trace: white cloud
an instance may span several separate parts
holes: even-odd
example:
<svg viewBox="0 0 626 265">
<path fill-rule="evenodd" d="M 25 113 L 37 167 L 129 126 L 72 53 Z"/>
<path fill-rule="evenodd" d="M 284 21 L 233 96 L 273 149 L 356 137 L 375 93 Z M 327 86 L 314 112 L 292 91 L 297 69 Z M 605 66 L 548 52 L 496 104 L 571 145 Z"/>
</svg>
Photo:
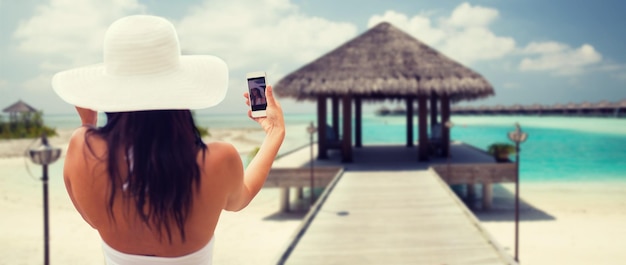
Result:
<svg viewBox="0 0 626 265">
<path fill-rule="evenodd" d="M 444 30 L 437 28 L 433 26 L 429 17 L 421 15 L 418 15 L 411 18 L 404 14 L 392 10 L 388 10 L 382 15 L 375 15 L 370 18 L 368 22 L 368 27 L 370 28 L 375 26 L 381 22 L 385 21 L 390 23 L 429 45 L 437 45 L 443 41 L 447 34 Z"/>
<path fill-rule="evenodd" d="M 41 92 L 50 93 L 52 92 L 51 82 L 52 76 L 52 74 L 47 74 L 43 73 L 34 78 L 27 80 L 22 83 L 20 87 L 25 90 L 29 92 L 33 92 L 37 93 Z"/>
<path fill-rule="evenodd" d="M 515 39 L 508 37 L 501 37 L 497 36 L 487 28 L 473 27 L 475 28 L 467 28 L 448 37 L 441 48 L 444 53 L 449 55 L 453 58 L 462 62 L 484 61 L 502 58 L 512 53 L 515 49 Z"/>
<path fill-rule="evenodd" d="M 552 41 L 548 41 L 550 42 L 532 42 L 529 44 L 523 49 L 522 48 L 522 53 L 529 54 L 542 54 L 557 53 L 562 51 L 568 49 L 568 46 L 564 44 Z"/>
<path fill-rule="evenodd" d="M 489 29 L 489 25 L 498 18 L 499 14 L 498 10 L 479 6 L 472 6 L 466 2 L 455 8 L 448 17 L 443 17 L 436 20 L 440 23 L 434 24 L 432 18 L 427 15 L 417 15 L 410 17 L 405 14 L 394 11 L 388 11 L 381 15 L 375 15 L 370 18 L 367 26 L 371 27 L 382 21 L 387 21 L 450 57 L 466 65 L 479 61 L 498 59 L 515 52 L 515 40 L 510 37 L 497 36 Z"/>
<path fill-rule="evenodd" d="M 101 61 L 102 40 L 107 27 L 116 19 L 125 15 L 143 12 L 144 7 L 135 0 L 113 0 L 109 1 L 91 0 L 76 1 L 72 0 L 51 0 L 47 3 L 37 6 L 33 16 L 26 20 L 20 22 L 17 30 L 12 34 L 17 43 L 18 50 L 25 53 L 43 57 L 42 65 L 64 68 L 97 62 Z"/>
<path fill-rule="evenodd" d="M 261 69 L 267 69 L 280 76 L 286 70 L 310 61 L 327 52 L 356 35 L 357 31 L 356 26 L 348 23 L 333 22 L 326 19 L 302 14 L 297 7 L 288 0 L 240 1 L 227 1 L 207 0 L 202 5 L 192 9 L 191 13 L 180 20 L 177 26 L 182 48 L 187 53 L 208 53 L 218 55 L 226 60 L 231 70 L 238 70 L 251 71 Z"/>
<path fill-rule="evenodd" d="M 499 11 L 495 9 L 478 6 L 471 6 L 469 3 L 465 2 L 455 8 L 450 17 L 445 21 L 449 24 L 455 26 L 464 28 L 475 27 L 486 27 L 492 22 L 497 19 L 499 15 Z"/>
<path fill-rule="evenodd" d="M 537 56 L 522 59 L 519 65 L 520 71 L 547 71 L 552 72 L 558 75 L 573 75 L 578 74 L 590 69 L 590 67 L 595 66 L 602 61 L 602 55 L 595 50 L 594 47 L 588 44 L 582 44 L 579 48 L 574 49 L 564 44 L 553 42 L 547 42 L 543 43 L 531 43 L 521 51 L 525 53 Z"/>
</svg>

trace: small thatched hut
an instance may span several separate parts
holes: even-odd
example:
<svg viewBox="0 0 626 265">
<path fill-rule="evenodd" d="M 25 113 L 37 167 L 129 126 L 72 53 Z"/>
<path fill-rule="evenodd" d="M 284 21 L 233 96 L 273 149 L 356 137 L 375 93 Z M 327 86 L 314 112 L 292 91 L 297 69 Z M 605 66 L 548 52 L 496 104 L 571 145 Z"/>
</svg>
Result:
<svg viewBox="0 0 626 265">
<path fill-rule="evenodd" d="M 540 104 L 536 103 L 527 108 L 527 111 L 530 113 L 538 115 L 542 115 L 544 110 L 544 106 Z"/>
<path fill-rule="evenodd" d="M 9 113 L 10 117 L 10 121 L 13 122 L 17 120 L 17 115 L 20 113 L 34 113 L 38 110 L 21 100 L 20 100 L 15 103 L 3 109 L 3 112 L 8 113 Z"/>
<path fill-rule="evenodd" d="M 479 74 L 449 58 L 406 33 L 388 23 L 383 22 L 319 58 L 282 78 L 275 86 L 276 95 L 303 100 L 317 101 L 319 158 L 326 158 L 326 122 L 327 100 L 331 99 L 332 105 L 333 128 L 338 128 L 339 103 L 343 104 L 342 111 L 343 118 L 342 133 L 342 160 L 347 162 L 352 160 L 352 106 L 354 102 L 355 122 L 355 145 L 359 148 L 362 144 L 361 111 L 362 101 L 402 100 L 406 102 L 407 130 L 407 146 L 413 146 L 413 127 L 414 101 L 418 103 L 419 115 L 418 119 L 419 159 L 426 160 L 429 154 L 428 125 L 428 109 L 434 110 L 430 112 L 430 125 L 443 124 L 450 119 L 450 102 L 483 98 L 495 94 L 489 82 Z M 447 156 L 449 145 L 449 129 L 443 126 L 442 137 L 444 141 L 443 154 Z M 439 108 L 441 112 L 441 120 L 437 121 Z M 427 105 L 430 100 L 430 109 Z"/>
</svg>

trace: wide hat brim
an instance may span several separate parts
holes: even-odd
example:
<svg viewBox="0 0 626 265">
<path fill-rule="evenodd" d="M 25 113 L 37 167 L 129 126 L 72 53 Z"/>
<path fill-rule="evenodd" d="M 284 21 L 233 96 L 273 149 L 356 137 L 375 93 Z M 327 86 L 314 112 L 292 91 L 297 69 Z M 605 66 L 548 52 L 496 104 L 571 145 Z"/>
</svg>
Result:
<svg viewBox="0 0 626 265">
<path fill-rule="evenodd" d="M 225 98 L 228 86 L 228 67 L 222 59 L 209 55 L 182 55 L 178 67 L 169 71 L 151 74 L 124 76 L 107 75 L 104 64 L 98 64 L 72 69 L 57 73 L 52 80 L 52 86 L 55 92 L 65 101 L 73 105 L 98 111 L 109 112 L 120 112 L 150 110 L 185 109 L 201 109 L 215 106 Z"/>
</svg>

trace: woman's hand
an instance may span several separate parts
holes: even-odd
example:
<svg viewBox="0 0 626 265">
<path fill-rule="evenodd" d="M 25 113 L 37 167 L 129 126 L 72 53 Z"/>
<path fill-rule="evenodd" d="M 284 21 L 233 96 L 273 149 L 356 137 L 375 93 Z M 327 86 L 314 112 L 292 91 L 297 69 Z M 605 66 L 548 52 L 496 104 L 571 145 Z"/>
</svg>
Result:
<svg viewBox="0 0 626 265">
<path fill-rule="evenodd" d="M 264 130 L 268 135 L 272 134 L 277 133 L 284 135 L 285 129 L 284 119 L 282 109 L 278 101 L 274 98 L 272 86 L 267 86 L 265 90 L 266 100 L 267 102 L 266 117 L 252 117 L 252 111 L 248 109 L 248 116 L 260 124 Z M 243 94 L 246 99 L 246 104 L 250 107 L 250 98 L 247 92 Z"/>
<path fill-rule="evenodd" d="M 76 109 L 81 119 L 82 125 L 83 126 L 90 126 L 95 127 L 97 124 L 97 116 L 98 116 L 97 112 L 93 110 L 75 106 Z"/>
</svg>

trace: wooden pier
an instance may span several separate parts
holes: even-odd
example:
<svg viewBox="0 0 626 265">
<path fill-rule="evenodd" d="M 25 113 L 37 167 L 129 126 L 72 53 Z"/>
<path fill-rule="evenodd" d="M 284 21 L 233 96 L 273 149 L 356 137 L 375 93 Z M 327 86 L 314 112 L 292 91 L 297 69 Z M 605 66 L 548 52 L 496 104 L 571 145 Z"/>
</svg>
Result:
<svg viewBox="0 0 626 265">
<path fill-rule="evenodd" d="M 355 163 L 349 164 L 331 180 L 321 196 L 312 207 L 292 241 L 288 243 L 282 256 L 278 258 L 277 264 L 517 264 L 482 227 L 479 222 L 437 173 L 430 163 L 417 163 L 416 158 L 405 161 L 401 153 L 416 154 L 408 148 L 373 147 L 369 150 L 365 147 L 355 153 Z M 456 161 L 469 166 L 489 159 L 462 152 L 473 152 L 472 148 L 464 148 L 457 145 Z M 334 166 L 332 161 L 315 161 L 318 167 Z M 379 156 L 377 166 L 373 168 L 368 159 L 377 159 L 371 155 Z M 431 161 L 435 167 L 442 167 L 445 160 Z M 487 178 L 475 178 L 471 181 L 487 182 Z M 296 158 L 288 158 L 290 164 L 297 160 L 298 155 L 294 154 Z M 504 177 L 500 180 L 509 181 L 510 177 Z M 383 155 L 380 150 L 388 150 Z M 304 162 L 302 170 L 307 168 Z M 494 167 L 490 172 L 498 171 Z M 497 181 L 498 177 L 489 179 Z M 301 154 L 298 159 L 304 160 Z"/>
<path fill-rule="evenodd" d="M 451 113 L 455 115 L 523 115 L 546 116 L 572 116 L 595 117 L 626 117 L 626 99 L 618 102 L 613 102 L 603 101 L 595 103 L 583 102 L 579 104 L 575 103 L 547 105 L 536 104 L 530 105 L 522 105 L 518 104 L 510 106 L 499 105 L 491 106 L 464 106 L 452 107 Z"/>
</svg>

